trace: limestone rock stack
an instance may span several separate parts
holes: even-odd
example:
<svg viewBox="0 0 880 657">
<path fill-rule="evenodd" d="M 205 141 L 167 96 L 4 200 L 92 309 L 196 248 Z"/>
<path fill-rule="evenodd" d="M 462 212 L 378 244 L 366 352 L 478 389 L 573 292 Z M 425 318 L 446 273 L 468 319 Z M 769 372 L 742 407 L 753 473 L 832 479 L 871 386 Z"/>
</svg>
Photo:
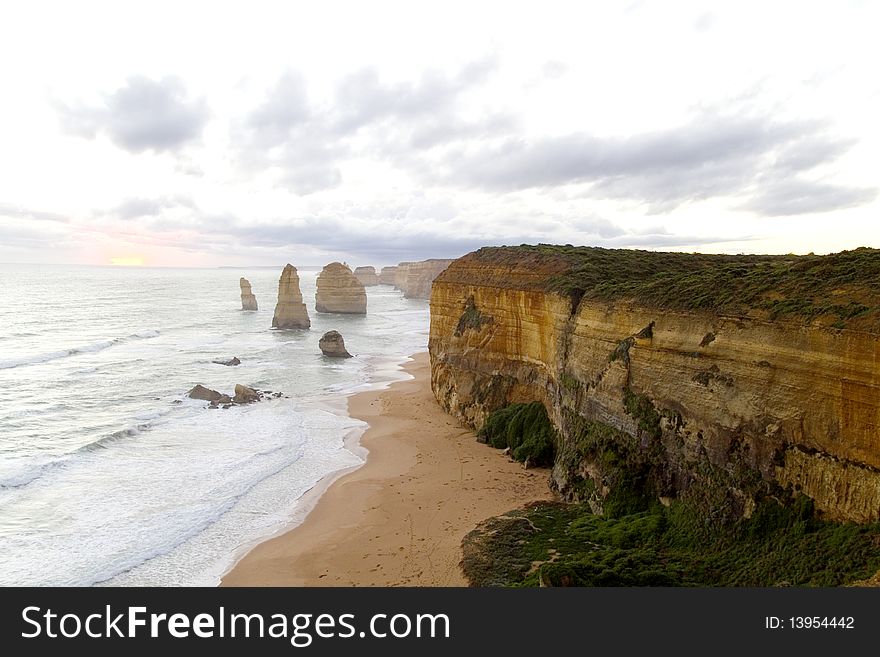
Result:
<svg viewBox="0 0 880 657">
<path fill-rule="evenodd" d="M 417 262 L 404 262 L 399 264 L 395 276 L 395 286 L 402 291 L 405 298 L 423 299 L 430 300 L 432 283 L 454 260 L 448 259 L 431 259 Z"/>
<path fill-rule="evenodd" d="M 395 285 L 395 274 L 398 266 L 387 266 L 383 267 L 378 277 L 378 283 L 382 285 Z"/>
<path fill-rule="evenodd" d="M 241 298 L 242 304 L 242 310 L 249 311 L 254 311 L 258 310 L 257 301 L 252 291 L 250 282 L 245 278 L 241 277 L 240 280 Z"/>
<path fill-rule="evenodd" d="M 327 313 L 366 314 L 367 301 L 364 286 L 355 276 L 347 265 L 338 262 L 334 262 L 325 266 L 317 278 L 316 311 Z"/>
<path fill-rule="evenodd" d="M 360 266 L 355 269 L 354 272 L 355 277 L 365 286 L 373 286 L 379 284 L 378 275 L 374 267 L 370 266 Z"/>
<path fill-rule="evenodd" d="M 272 324 L 273 328 L 285 329 L 296 328 L 310 328 L 310 321 L 306 307 L 302 300 L 302 296 L 299 284 L 299 279 L 296 268 L 287 263 L 279 279 L 278 298 Z"/>
<path fill-rule="evenodd" d="M 332 330 L 325 333 L 319 341 L 319 347 L 325 356 L 337 358 L 350 358 L 351 354 L 346 350 L 343 337 L 338 331 Z"/>
</svg>

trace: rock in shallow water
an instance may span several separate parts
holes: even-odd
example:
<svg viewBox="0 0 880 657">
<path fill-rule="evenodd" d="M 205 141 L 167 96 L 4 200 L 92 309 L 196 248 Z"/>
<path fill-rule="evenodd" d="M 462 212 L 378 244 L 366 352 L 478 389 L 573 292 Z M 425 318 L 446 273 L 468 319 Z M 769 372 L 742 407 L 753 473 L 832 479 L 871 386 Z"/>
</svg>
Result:
<svg viewBox="0 0 880 657">
<path fill-rule="evenodd" d="M 232 359 L 224 361 L 222 360 L 213 360 L 212 362 L 216 364 L 227 366 L 237 366 L 241 364 L 241 361 L 237 357 L 233 357 Z"/>
<path fill-rule="evenodd" d="M 217 391 L 205 387 L 200 384 L 197 384 L 187 393 L 190 398 L 208 401 L 219 401 L 223 395 Z"/>
<path fill-rule="evenodd" d="M 323 335 L 319 342 L 319 346 L 324 356 L 339 358 L 349 358 L 353 356 L 346 350 L 343 337 L 338 331 L 332 330 Z"/>
<path fill-rule="evenodd" d="M 235 395 L 232 401 L 238 404 L 245 404 L 255 402 L 260 400 L 261 396 L 259 392 L 249 387 L 240 384 L 236 384 L 235 389 Z"/>
</svg>

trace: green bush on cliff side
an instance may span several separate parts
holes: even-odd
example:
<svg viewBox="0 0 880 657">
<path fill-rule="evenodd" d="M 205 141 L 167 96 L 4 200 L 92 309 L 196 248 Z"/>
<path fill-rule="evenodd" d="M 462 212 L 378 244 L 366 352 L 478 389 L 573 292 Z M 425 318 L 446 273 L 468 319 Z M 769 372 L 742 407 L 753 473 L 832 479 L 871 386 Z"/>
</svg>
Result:
<svg viewBox="0 0 880 657">
<path fill-rule="evenodd" d="M 750 519 L 744 519 L 707 539 L 702 515 L 680 502 L 614 518 L 594 515 L 586 504 L 541 503 L 495 518 L 465 537 L 463 567 L 471 585 L 520 586 L 801 586 L 837 586 L 870 577 L 880 569 L 880 524 L 861 525 L 833 523 L 814 519 L 809 499 L 801 497 L 785 507 L 770 499 L 761 503 Z"/>
<path fill-rule="evenodd" d="M 540 402 L 511 404 L 490 414 L 478 434 L 482 438 L 491 446 L 497 448 L 509 448 L 511 457 L 520 462 L 527 462 L 535 466 L 547 466 L 552 465 L 554 458 L 555 431 L 547 415 L 544 405 Z"/>
</svg>

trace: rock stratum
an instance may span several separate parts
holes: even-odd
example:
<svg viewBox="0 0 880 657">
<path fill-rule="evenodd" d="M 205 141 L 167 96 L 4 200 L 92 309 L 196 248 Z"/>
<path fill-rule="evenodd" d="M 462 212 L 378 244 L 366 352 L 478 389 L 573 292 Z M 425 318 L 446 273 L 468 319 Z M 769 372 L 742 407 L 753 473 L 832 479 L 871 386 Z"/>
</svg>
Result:
<svg viewBox="0 0 880 657">
<path fill-rule="evenodd" d="M 278 297 L 273 318 L 272 327 L 280 329 L 290 329 L 303 328 L 307 329 L 311 326 L 307 310 L 302 298 L 297 270 L 291 264 L 287 264 L 283 270 L 279 280 Z"/>
<path fill-rule="evenodd" d="M 359 314 L 366 314 L 367 299 L 364 286 L 354 275 L 349 267 L 342 263 L 334 262 L 325 266 L 317 278 L 316 303 L 316 311 L 324 313 Z"/>
<path fill-rule="evenodd" d="M 550 485 L 566 499 L 587 502 L 597 513 L 622 480 L 668 505 L 676 499 L 689 501 L 707 516 L 748 517 L 761 499 L 809 496 L 820 518 L 863 523 L 880 520 L 880 251 L 865 248 L 828 256 L 707 256 L 544 246 L 485 248 L 456 260 L 433 282 L 429 346 L 434 394 L 443 407 L 471 427 L 481 429 L 490 413 L 511 403 L 541 401 L 557 432 Z"/>
<path fill-rule="evenodd" d="M 401 290 L 405 298 L 424 299 L 430 299 L 432 283 L 454 260 L 448 259 L 430 259 L 424 261 L 399 263 L 394 272 L 393 285 Z"/>
<path fill-rule="evenodd" d="M 256 311 L 258 310 L 256 298 L 252 292 L 250 281 L 243 277 L 240 280 L 241 299 L 242 305 L 242 310 L 247 311 Z"/>
<path fill-rule="evenodd" d="M 384 285 L 395 285 L 395 277 L 397 269 L 397 266 L 387 266 L 382 268 L 382 269 L 378 276 L 378 283 Z"/>
<path fill-rule="evenodd" d="M 355 277 L 365 286 L 373 286 L 379 284 L 379 277 L 374 267 L 370 266 L 359 266 L 353 272 Z"/>
</svg>

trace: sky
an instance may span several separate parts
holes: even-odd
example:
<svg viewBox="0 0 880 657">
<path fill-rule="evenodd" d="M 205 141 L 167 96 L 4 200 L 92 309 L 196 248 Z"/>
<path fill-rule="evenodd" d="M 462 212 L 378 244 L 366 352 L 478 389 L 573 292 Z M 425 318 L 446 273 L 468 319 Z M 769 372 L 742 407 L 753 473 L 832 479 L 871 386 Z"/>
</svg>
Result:
<svg viewBox="0 0 880 657">
<path fill-rule="evenodd" d="M 482 246 L 539 242 L 724 253 L 825 253 L 863 246 L 880 247 L 880 80 L 875 67 L 880 58 L 880 2 L 822 2 L 381 2 L 41 2 L 3 3 L 0 21 L 0 262 L 178 266 L 321 265 L 333 260 L 378 266 L 431 257 L 456 257 Z"/>
</svg>

